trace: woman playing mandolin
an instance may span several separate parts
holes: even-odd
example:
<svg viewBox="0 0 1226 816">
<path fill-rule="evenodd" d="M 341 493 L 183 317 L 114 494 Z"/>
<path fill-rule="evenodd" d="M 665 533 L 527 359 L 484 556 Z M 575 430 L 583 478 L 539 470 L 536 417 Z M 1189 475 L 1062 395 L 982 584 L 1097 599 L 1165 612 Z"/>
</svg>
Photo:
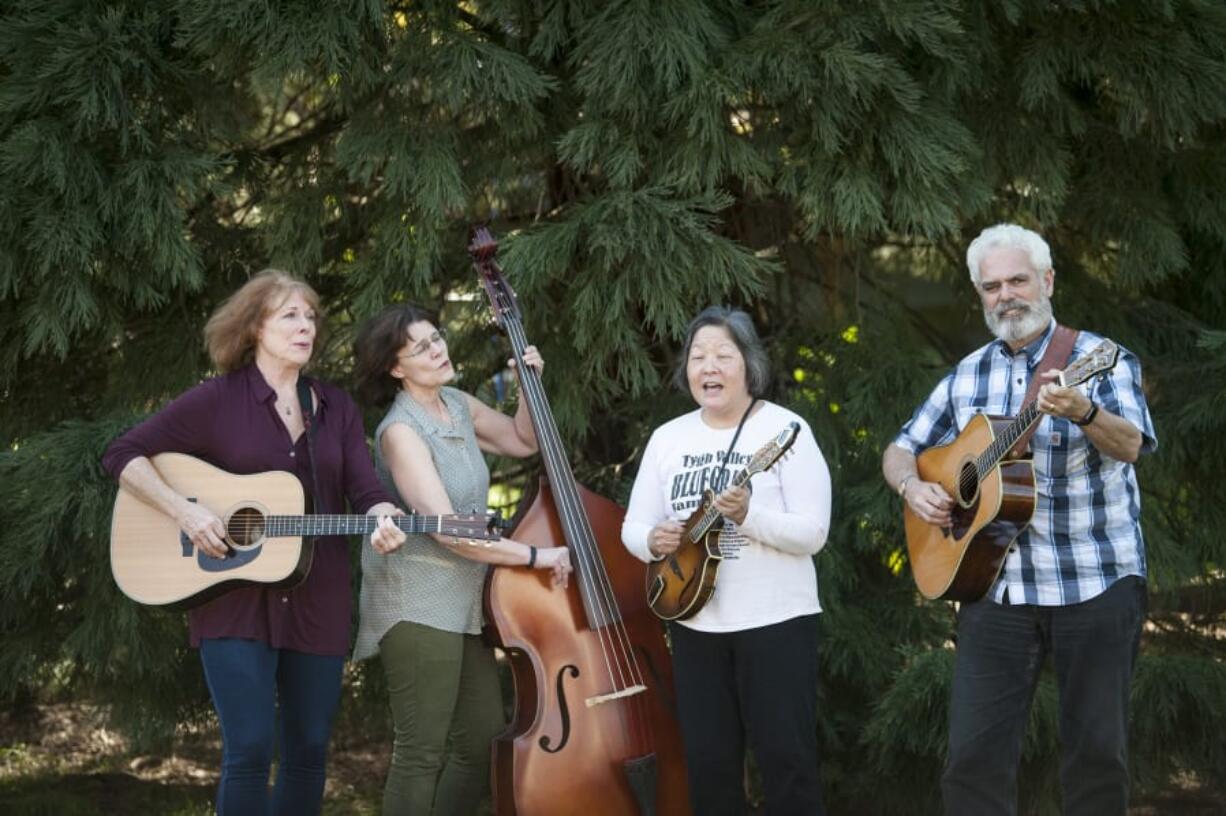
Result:
<svg viewBox="0 0 1226 816">
<path fill-rule="evenodd" d="M 354 660 L 380 655 L 387 678 L 396 739 L 383 799 L 383 814 L 472 814 L 489 786 L 490 741 L 503 727 L 502 699 L 493 653 L 481 641 L 483 583 L 489 564 L 523 565 L 551 571 L 556 584 L 565 586 L 572 568 L 566 547 L 535 548 L 505 538 L 487 545 L 438 536 L 412 535 L 399 553 L 385 560 L 366 548 L 362 558 L 361 618 Z M 388 407 L 375 433 L 377 472 L 386 486 L 421 513 L 485 512 L 490 478 L 482 452 L 521 458 L 537 453 L 537 440 L 523 400 L 514 419 L 447 385 L 455 378 L 445 338 L 428 313 L 409 305 L 392 306 L 363 326 L 355 343 L 360 397 L 371 404 Z M 523 356 L 538 372 L 545 364 L 533 346 Z"/>
<path fill-rule="evenodd" d="M 713 596 L 693 616 L 670 624 L 676 690 L 694 811 L 699 816 L 742 813 L 746 808 L 742 785 L 746 740 L 761 769 L 767 814 L 822 814 L 816 738 L 818 659 L 816 616 L 820 611 L 813 557 L 824 545 L 829 527 L 831 488 L 828 469 L 807 423 L 795 413 L 759 397 L 768 386 L 768 359 L 749 316 L 740 310 L 712 306 L 698 315 L 688 327 L 676 384 L 686 386 L 699 408 L 660 426 L 650 437 L 635 481 L 622 532 L 624 545 L 644 562 L 670 558 L 682 544 L 684 522 L 702 505 L 706 489 L 715 493 L 714 506 L 726 521 L 719 543 L 724 557 Z M 753 454 L 792 422 L 801 428 L 790 456 L 743 487 L 728 487 Z"/>
<path fill-rule="evenodd" d="M 382 516 L 372 538 L 380 554 L 395 550 L 406 539 L 388 517 L 399 512 L 375 478 L 357 406 L 341 389 L 300 374 L 314 351 L 318 322 L 318 296 L 309 286 L 281 271 L 267 270 L 255 276 L 214 312 L 205 329 L 206 346 L 220 375 L 194 387 L 108 446 L 102 465 L 130 491 L 174 520 L 195 548 L 218 560 L 229 554 L 223 522 L 201 504 L 172 490 L 148 458 L 160 453 L 189 453 L 237 475 L 281 470 L 293 473 L 315 500 L 315 513 L 340 513 L 346 498 L 356 510 Z M 318 814 L 325 784 L 325 764 L 332 719 L 338 705 L 351 621 L 349 557 L 344 537 L 326 536 L 315 540 L 312 567 L 303 582 L 290 590 L 255 586 L 232 590 L 188 613 L 191 644 L 198 647 L 210 693 L 221 724 L 223 759 L 216 805 L 218 814 Z M 299 391 L 300 380 L 308 386 L 313 437 L 308 440 Z M 270 801 L 268 779 L 275 747 L 280 758 L 277 779 Z"/>
</svg>

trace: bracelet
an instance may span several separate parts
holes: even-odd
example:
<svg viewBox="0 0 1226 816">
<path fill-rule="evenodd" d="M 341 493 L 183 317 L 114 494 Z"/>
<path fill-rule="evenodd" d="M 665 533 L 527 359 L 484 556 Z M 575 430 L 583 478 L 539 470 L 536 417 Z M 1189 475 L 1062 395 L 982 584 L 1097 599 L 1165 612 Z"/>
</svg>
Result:
<svg viewBox="0 0 1226 816">
<path fill-rule="evenodd" d="M 537 547 L 529 545 L 530 552 L 529 559 L 526 566 L 529 568 L 533 568 L 535 564 L 537 556 Z"/>
<path fill-rule="evenodd" d="M 909 481 L 916 478 L 916 474 L 909 474 L 900 481 L 898 488 L 898 496 L 905 498 L 905 488 Z"/>
<path fill-rule="evenodd" d="M 1080 419 L 1073 419 L 1072 422 L 1081 427 L 1087 426 L 1093 422 L 1096 417 L 1100 407 L 1096 403 L 1091 403 L 1091 407 L 1085 415 Z"/>
</svg>

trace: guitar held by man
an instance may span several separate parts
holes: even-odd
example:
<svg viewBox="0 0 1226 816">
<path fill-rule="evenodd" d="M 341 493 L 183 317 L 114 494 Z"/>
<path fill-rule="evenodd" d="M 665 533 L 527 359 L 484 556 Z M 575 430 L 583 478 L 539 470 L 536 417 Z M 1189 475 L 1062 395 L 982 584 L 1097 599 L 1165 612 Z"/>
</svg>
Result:
<svg viewBox="0 0 1226 816">
<path fill-rule="evenodd" d="M 981 597 L 994 582 L 1015 539 L 1029 524 L 1036 504 L 1033 462 L 1024 452 L 1030 435 L 1042 416 L 1037 400 L 1030 398 L 1015 418 L 977 414 L 950 444 L 927 449 L 916 458 L 919 480 L 939 484 L 954 501 L 948 525 L 930 524 L 904 503 L 906 538 L 913 575 L 920 592 L 929 599 L 972 601 Z M 1064 369 L 1058 376 L 1058 385 L 1069 389 L 1113 368 L 1120 352 L 1111 340 L 1103 340 L 1093 350 Z"/>
</svg>

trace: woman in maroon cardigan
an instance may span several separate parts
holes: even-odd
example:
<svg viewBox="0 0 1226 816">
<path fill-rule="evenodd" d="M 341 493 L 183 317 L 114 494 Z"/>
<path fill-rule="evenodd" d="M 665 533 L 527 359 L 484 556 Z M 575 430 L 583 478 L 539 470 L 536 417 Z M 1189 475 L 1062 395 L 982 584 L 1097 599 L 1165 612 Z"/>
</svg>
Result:
<svg viewBox="0 0 1226 816">
<path fill-rule="evenodd" d="M 172 490 L 159 476 L 147 457 L 168 451 L 190 454 L 237 475 L 281 469 L 296 474 L 308 496 L 317 477 L 316 513 L 341 513 L 346 500 L 356 511 L 382 516 L 371 541 L 377 552 L 390 553 L 406 539 L 388 517 L 399 513 L 372 469 L 359 411 L 349 396 L 334 386 L 306 377 L 315 405 L 315 477 L 296 385 L 311 356 L 318 328 L 318 296 L 309 286 L 281 271 L 265 270 L 242 287 L 212 315 L 205 329 L 206 345 L 220 375 L 191 389 L 111 443 L 102 465 L 129 490 L 173 518 L 199 549 L 218 559 L 226 554 L 224 526 L 215 514 Z M 343 537 L 317 538 L 309 576 L 294 589 L 247 587 L 233 590 L 189 612 L 190 643 L 199 649 L 208 687 L 222 727 L 223 757 L 217 804 L 218 814 L 318 814 L 324 788 L 326 753 L 333 716 L 339 701 L 343 663 L 349 647 L 350 613 L 349 557 Z M 275 745 L 279 759 L 277 780 L 270 800 L 267 781 Z"/>
</svg>

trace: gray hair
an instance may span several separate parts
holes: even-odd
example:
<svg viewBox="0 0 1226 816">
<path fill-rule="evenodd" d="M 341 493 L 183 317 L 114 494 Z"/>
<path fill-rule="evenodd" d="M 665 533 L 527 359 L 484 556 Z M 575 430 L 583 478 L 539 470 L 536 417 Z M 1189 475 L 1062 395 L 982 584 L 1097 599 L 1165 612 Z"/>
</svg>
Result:
<svg viewBox="0 0 1226 816">
<path fill-rule="evenodd" d="M 749 315 L 742 310 L 724 306 L 710 306 L 698 314 L 687 327 L 682 354 L 674 373 L 674 384 L 683 391 L 688 390 L 687 364 L 694 337 L 699 330 L 708 326 L 717 326 L 726 329 L 745 360 L 747 390 L 755 398 L 764 395 L 769 384 L 770 368 L 768 355 Z"/>
<path fill-rule="evenodd" d="M 980 264 L 984 256 L 991 250 L 1000 248 L 1022 249 L 1028 256 L 1031 265 L 1037 273 L 1041 274 L 1052 268 L 1050 247 L 1040 235 L 1033 231 L 1012 223 L 1002 223 L 985 229 L 967 246 L 966 261 L 972 282 L 978 286 L 980 279 Z"/>
</svg>

